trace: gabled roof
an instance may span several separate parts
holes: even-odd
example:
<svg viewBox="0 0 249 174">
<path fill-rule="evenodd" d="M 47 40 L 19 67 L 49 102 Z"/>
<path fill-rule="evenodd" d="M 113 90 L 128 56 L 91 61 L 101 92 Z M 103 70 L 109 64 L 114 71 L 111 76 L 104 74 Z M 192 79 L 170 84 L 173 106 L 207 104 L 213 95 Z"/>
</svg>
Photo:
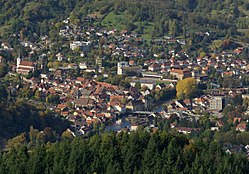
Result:
<svg viewBox="0 0 249 174">
<path fill-rule="evenodd" d="M 188 70 L 184 70 L 176 69 L 172 69 L 171 72 L 181 74 L 187 74 L 192 73 Z"/>
<path fill-rule="evenodd" d="M 94 101 L 91 99 L 86 97 L 82 97 L 82 98 L 77 99 L 75 102 L 76 105 L 83 106 L 93 105 Z"/>
<path fill-rule="evenodd" d="M 34 66 L 34 63 L 29 61 L 21 61 L 20 64 L 22 66 Z"/>
</svg>

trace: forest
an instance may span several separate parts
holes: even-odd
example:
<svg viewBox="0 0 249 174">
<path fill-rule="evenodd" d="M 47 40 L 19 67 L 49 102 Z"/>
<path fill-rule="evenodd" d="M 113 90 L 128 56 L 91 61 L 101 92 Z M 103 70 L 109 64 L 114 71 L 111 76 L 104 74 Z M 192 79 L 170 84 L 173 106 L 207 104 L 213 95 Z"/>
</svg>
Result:
<svg viewBox="0 0 249 174">
<path fill-rule="evenodd" d="M 25 101 L 7 98 L 8 94 L 4 86 L 1 85 L 0 88 L 0 130 L 1 128 L 0 135 L 0 145 L 1 149 L 5 145 L 7 140 L 16 136 L 22 133 L 29 132 L 31 125 L 40 130 L 46 130 L 50 132 L 54 132 L 54 133 L 59 135 L 69 127 L 69 122 L 65 121 L 58 117 L 55 117 L 51 111 L 47 110 L 43 107 L 42 108 L 38 106 Z"/>
<path fill-rule="evenodd" d="M 233 174 L 248 173 L 248 161 L 243 155 L 234 155 L 226 154 L 222 149 L 219 143 L 201 139 L 188 139 L 182 135 L 173 135 L 163 131 L 152 134 L 145 131 L 137 131 L 129 134 L 125 133 L 113 134 L 115 133 L 105 133 L 101 135 L 96 135 L 86 140 L 80 138 L 68 139 L 52 144 L 51 143 L 38 145 L 31 147 L 26 144 L 19 145 L 8 150 L 7 152 L 0 154 L 0 173 L 68 173 L 72 174 L 77 173 L 137 173 L 161 173 L 165 174 L 170 173 L 177 173 L 208 174 L 215 173 L 220 174 L 229 173 Z"/>
<path fill-rule="evenodd" d="M 76 24 L 83 24 L 86 17 L 90 18 L 94 21 L 94 25 L 112 27 L 114 26 L 121 29 L 127 29 L 131 31 L 144 32 L 156 36 L 161 36 L 168 33 L 174 36 L 189 36 L 192 31 L 198 32 L 203 31 L 209 31 L 216 32 L 221 36 L 234 36 L 239 34 L 237 29 L 247 29 L 249 25 L 249 21 L 246 17 L 249 6 L 249 2 L 242 0 L 183 0 L 156 0 L 152 1 L 148 0 L 81 0 L 56 0 L 52 1 L 48 0 L 43 1 L 37 0 L 22 0 L 17 2 L 13 0 L 4 0 L 0 2 L 0 34 L 5 37 L 12 33 L 16 33 L 21 31 L 22 35 L 29 37 L 34 33 L 37 35 L 48 35 L 51 29 L 56 29 L 60 24 L 59 22 L 69 17 Z M 109 20 L 114 18 L 116 20 Z"/>
</svg>

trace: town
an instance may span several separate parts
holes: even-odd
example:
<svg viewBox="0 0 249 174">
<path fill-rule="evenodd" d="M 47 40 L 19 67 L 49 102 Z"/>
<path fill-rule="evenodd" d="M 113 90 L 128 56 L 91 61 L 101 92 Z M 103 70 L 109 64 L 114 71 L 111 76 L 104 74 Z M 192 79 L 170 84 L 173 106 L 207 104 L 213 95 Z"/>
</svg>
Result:
<svg viewBox="0 0 249 174">
<path fill-rule="evenodd" d="M 224 115 L 228 124 L 239 132 L 248 131 L 249 97 L 248 85 L 249 85 L 248 47 L 244 45 L 239 45 L 226 38 L 212 38 L 213 32 L 197 32 L 195 37 L 214 39 L 211 50 L 192 51 L 185 49 L 187 43 L 186 39 L 170 36 L 149 40 L 144 39 L 137 33 L 126 30 L 107 29 L 102 27 L 88 25 L 84 27 L 71 24 L 69 19 L 64 19 L 57 35 L 60 39 L 56 42 L 51 40 L 47 35 L 32 41 L 23 40 L 20 34 L 12 35 L 18 42 L 19 48 L 15 49 L 12 44 L 2 40 L 0 54 L 1 74 L 6 74 L 5 78 L 1 80 L 2 85 L 8 81 L 10 97 L 14 100 L 22 98 L 35 105 L 41 105 L 63 119 L 70 121 L 71 127 L 68 131 L 74 136 L 83 136 L 94 130 L 126 131 L 127 132 L 136 130 L 142 127 L 149 131 L 154 132 L 163 126 L 170 130 L 186 134 L 191 134 L 206 129 L 213 131 L 218 131 L 228 126 L 224 122 Z M 194 79 L 195 88 L 191 95 L 179 95 L 179 90 L 186 90 L 177 87 L 179 82 Z M 249 156 L 249 146 L 234 146 L 229 144 L 225 147 L 228 153 L 235 151 L 246 151 Z M 91 23 L 91 19 L 86 17 L 86 23 Z M 205 127 L 199 125 L 202 122 Z M 231 46 L 231 50 L 226 49 Z"/>
</svg>

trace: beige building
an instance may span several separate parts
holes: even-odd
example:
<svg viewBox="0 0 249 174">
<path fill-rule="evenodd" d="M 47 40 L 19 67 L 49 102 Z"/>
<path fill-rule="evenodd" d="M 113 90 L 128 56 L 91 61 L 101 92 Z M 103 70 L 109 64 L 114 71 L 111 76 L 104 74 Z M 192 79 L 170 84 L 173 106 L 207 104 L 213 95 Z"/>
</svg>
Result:
<svg viewBox="0 0 249 174">
<path fill-rule="evenodd" d="M 188 77 L 192 77 L 192 75 L 190 71 L 188 70 L 187 70 L 174 69 L 170 71 L 170 75 L 173 75 L 171 76 L 178 78 L 176 79 L 181 80 Z"/>
<path fill-rule="evenodd" d="M 124 61 L 123 62 L 119 62 L 117 66 L 117 74 L 120 75 L 125 75 L 134 74 L 138 74 L 142 72 L 142 67 L 140 66 L 129 66 L 129 63 Z"/>
<path fill-rule="evenodd" d="M 223 109 L 225 105 L 225 98 L 222 96 L 215 96 L 211 98 L 210 103 L 210 109 L 213 110 L 218 110 L 219 111 Z"/>
</svg>

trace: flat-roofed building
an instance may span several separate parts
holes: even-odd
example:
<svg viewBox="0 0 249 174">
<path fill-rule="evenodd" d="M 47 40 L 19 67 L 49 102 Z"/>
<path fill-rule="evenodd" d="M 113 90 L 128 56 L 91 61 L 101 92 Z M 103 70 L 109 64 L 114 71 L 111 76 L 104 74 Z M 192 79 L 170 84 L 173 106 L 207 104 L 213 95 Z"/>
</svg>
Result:
<svg viewBox="0 0 249 174">
<path fill-rule="evenodd" d="M 218 110 L 218 111 L 222 110 L 225 106 L 225 100 L 224 96 L 213 96 L 210 101 L 210 109 L 213 110 Z"/>
</svg>

